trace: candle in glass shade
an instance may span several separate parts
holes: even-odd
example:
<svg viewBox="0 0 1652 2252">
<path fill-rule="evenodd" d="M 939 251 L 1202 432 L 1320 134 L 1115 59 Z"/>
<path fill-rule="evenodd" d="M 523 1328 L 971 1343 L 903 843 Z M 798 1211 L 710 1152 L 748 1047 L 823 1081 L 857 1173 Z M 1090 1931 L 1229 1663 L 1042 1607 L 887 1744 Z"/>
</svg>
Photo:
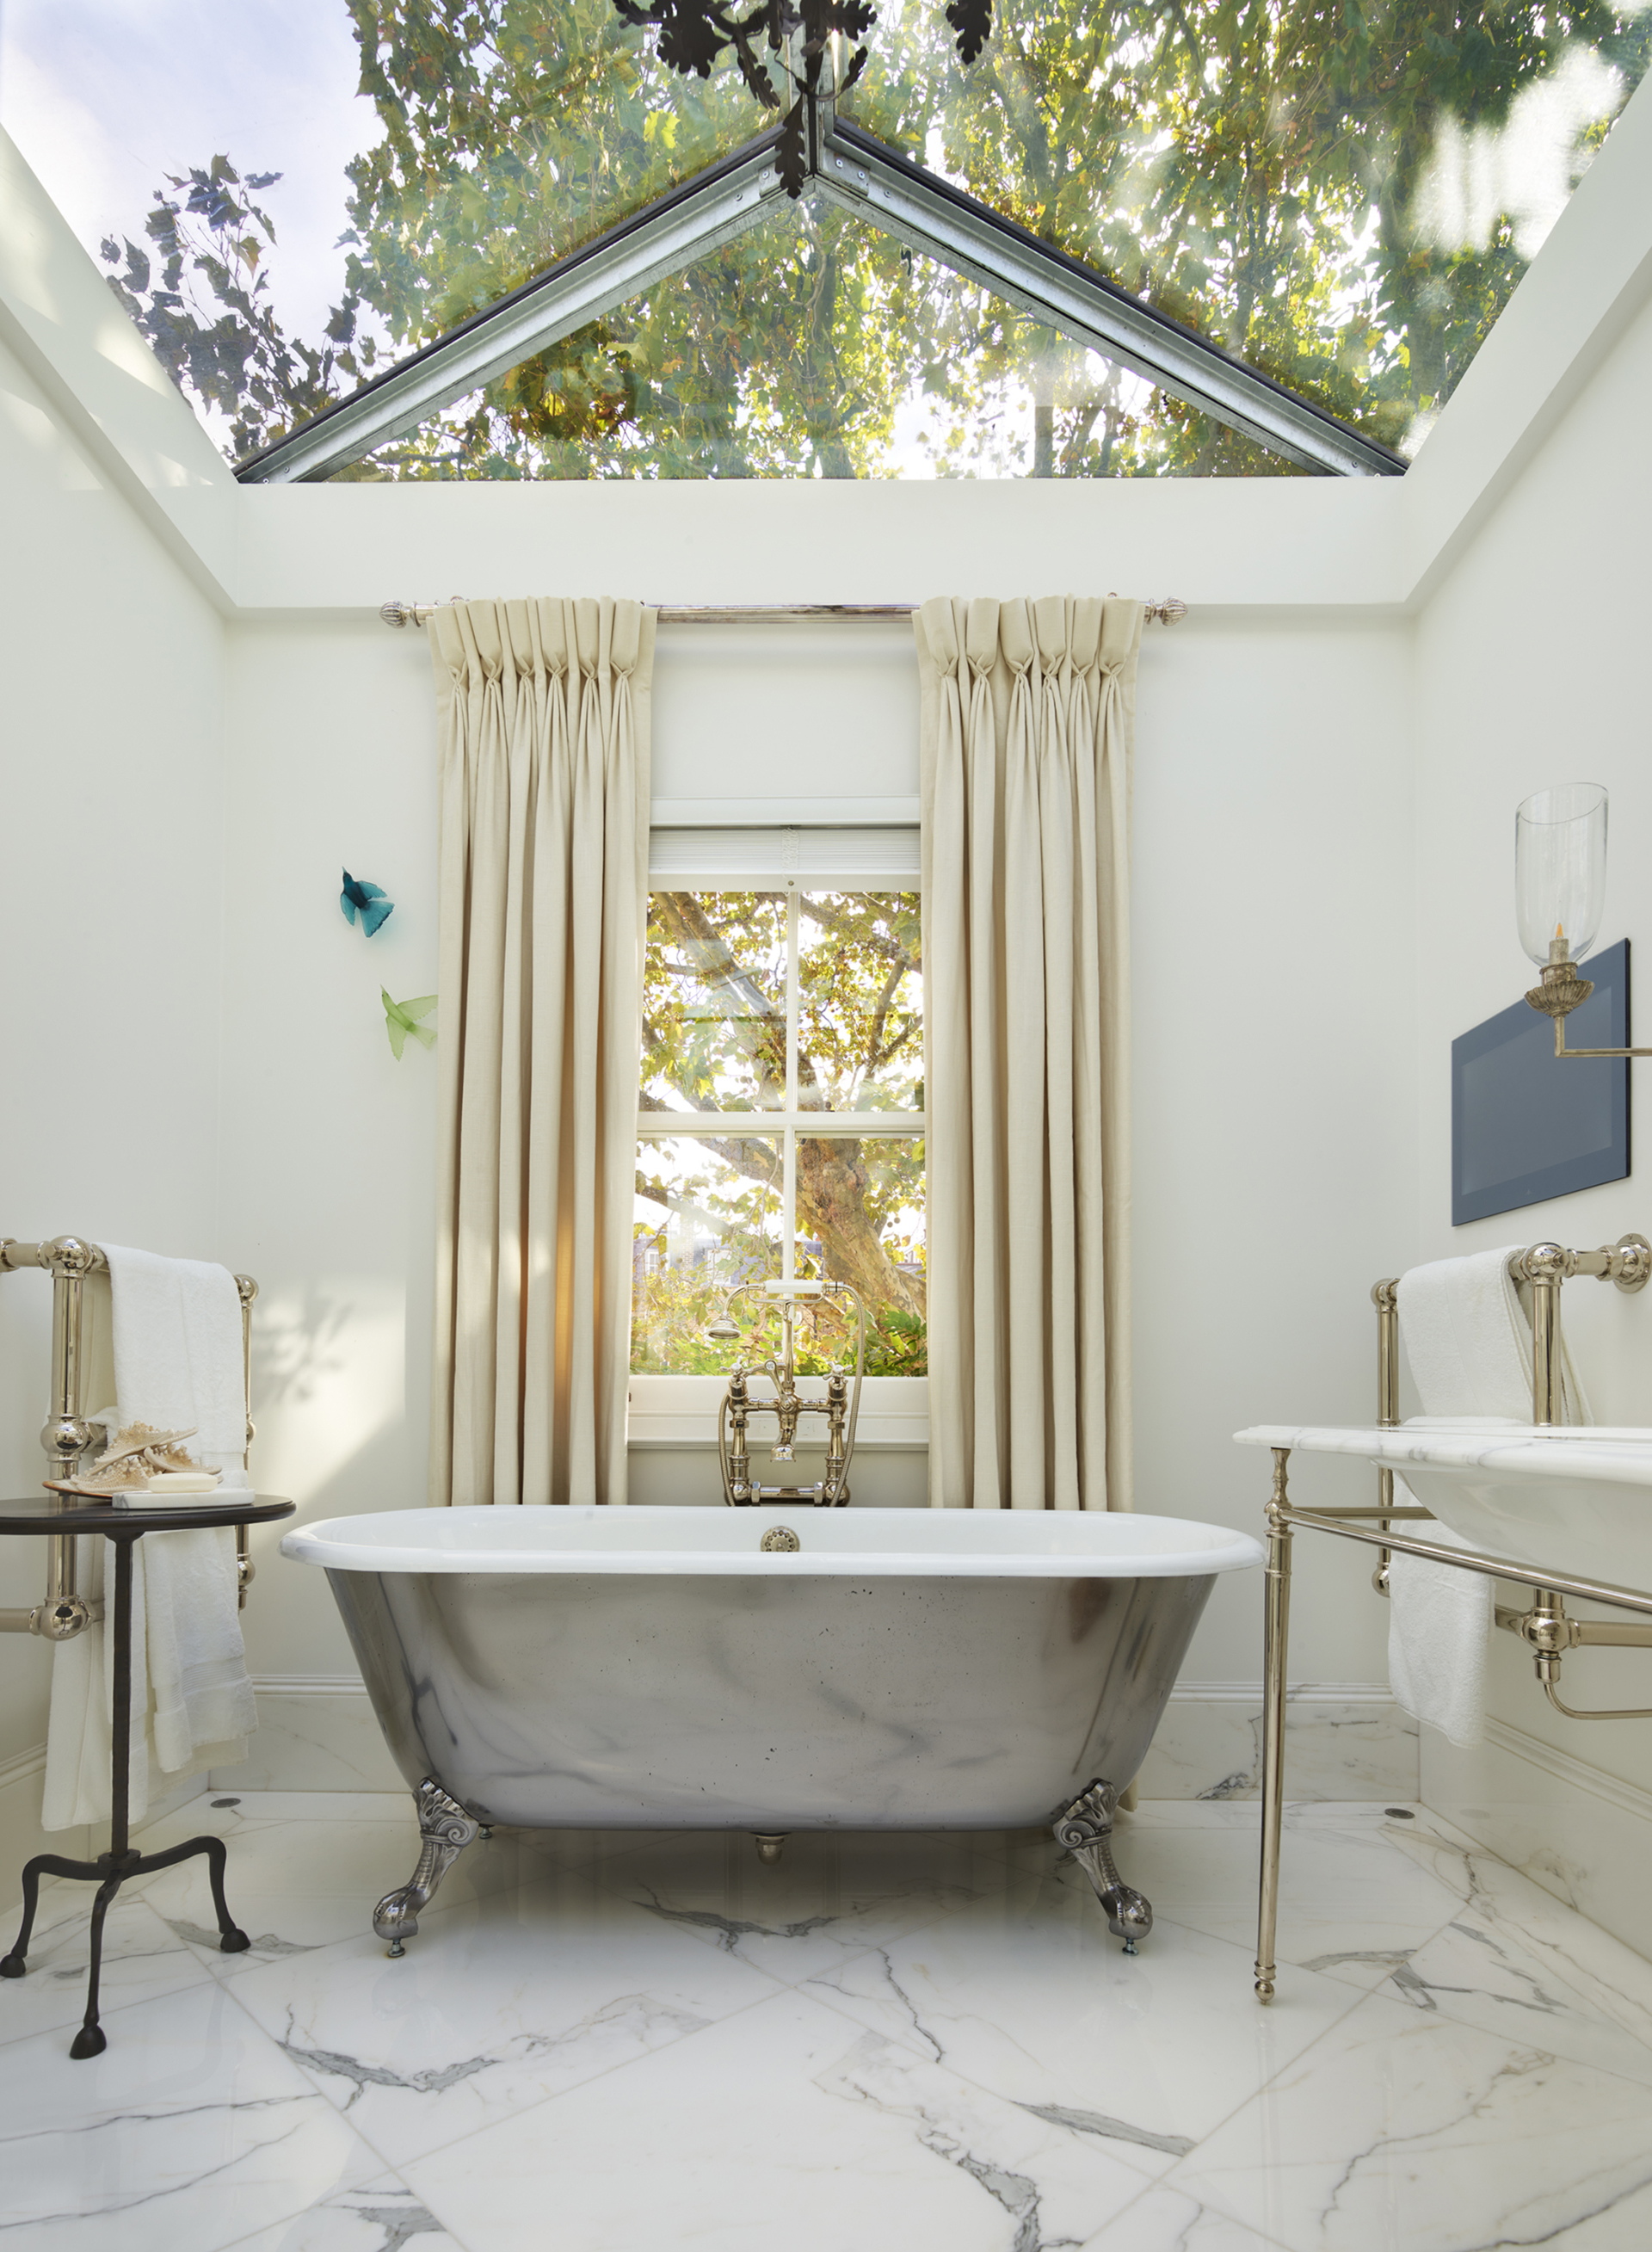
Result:
<svg viewBox="0 0 1652 2252">
<path fill-rule="evenodd" d="M 1553 786 L 1531 796 L 1517 808 L 1516 866 L 1517 914 L 1521 945 L 1539 967 L 1564 960 L 1580 961 L 1594 942 L 1602 918 L 1606 879 L 1608 795 L 1605 788 L 1590 782 Z"/>
</svg>

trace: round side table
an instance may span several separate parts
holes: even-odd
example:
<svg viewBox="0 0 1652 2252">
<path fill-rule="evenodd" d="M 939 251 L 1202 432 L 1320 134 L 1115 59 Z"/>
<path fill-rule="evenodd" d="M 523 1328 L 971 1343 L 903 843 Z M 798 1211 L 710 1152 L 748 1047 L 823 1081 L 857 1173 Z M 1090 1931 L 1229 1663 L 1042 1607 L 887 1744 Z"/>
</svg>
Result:
<svg viewBox="0 0 1652 2252">
<path fill-rule="evenodd" d="M 100 1534 L 115 1548 L 113 1635 L 111 1825 L 109 1850 L 89 1862 L 45 1853 L 31 1859 L 23 1871 L 24 1917 L 14 1948 L 0 1963 L 0 1977 L 22 1977 L 43 1873 L 97 1882 L 91 1918 L 89 1978 L 85 2017 L 69 2052 L 77 2060 L 97 2055 L 108 2044 L 97 2017 L 102 1933 L 107 1911 L 124 1881 L 205 1853 L 224 1952 L 243 1952 L 251 1943 L 231 1917 L 223 1889 L 227 1849 L 222 1838 L 203 1835 L 153 1856 L 132 1850 L 129 1838 L 132 1553 L 136 1541 L 148 1533 L 204 1529 L 278 1519 L 295 1512 L 291 1500 L 219 1490 L 219 1497 L 193 1506 L 150 1506 L 142 1499 L 118 1505 L 50 1494 L 0 1503 L 0 1535 Z"/>
</svg>

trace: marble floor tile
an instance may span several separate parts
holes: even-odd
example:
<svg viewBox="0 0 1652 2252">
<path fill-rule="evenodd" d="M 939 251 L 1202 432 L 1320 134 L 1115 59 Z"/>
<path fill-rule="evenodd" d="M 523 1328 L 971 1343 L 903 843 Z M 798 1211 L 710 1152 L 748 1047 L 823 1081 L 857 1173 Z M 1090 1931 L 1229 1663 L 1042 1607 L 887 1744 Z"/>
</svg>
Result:
<svg viewBox="0 0 1652 2252">
<path fill-rule="evenodd" d="M 1652 2097 L 1646 2087 L 1376 1996 L 1364 1997 L 1347 2017 L 1222 2125 L 1171 2172 L 1166 2185 L 1243 2222 L 1295 2252 L 1482 2252 L 1491 2247 L 1573 2242 L 1579 2225 L 1593 2224 L 1599 2246 L 1640 2247 L 1652 2242 Z"/>
<path fill-rule="evenodd" d="M 1094 1899 L 1065 1887 L 1053 1878 L 963 1910 L 816 1974 L 805 1989 L 996 2094 L 1067 2118 L 1141 2172 L 1158 2175 L 1357 2003 L 1347 1985 L 1286 1965 L 1271 2009 L 1254 2002 L 1249 1951 L 1169 1921 L 1158 1922 L 1137 1957 L 1126 1957 Z"/>
<path fill-rule="evenodd" d="M 385 2165 L 219 1985 L 210 1978 L 196 1987 L 113 2012 L 104 2021 L 109 2046 L 99 2057 L 75 2062 L 57 2032 L 0 2049 L 0 2166 L 6 2245 L 30 2252 L 215 2252 L 384 2172 Z"/>
<path fill-rule="evenodd" d="M 203 1856 L 135 1881 L 137 1889 L 178 1937 L 208 1956 L 220 1975 L 233 1976 L 259 1963 L 371 1933 L 372 1911 L 379 1898 L 410 1878 L 419 1858 L 420 1838 L 410 1808 L 402 1806 L 399 1822 L 267 1818 L 243 1821 L 233 1811 L 212 1815 L 211 1834 L 225 1835 L 230 1851 L 225 1887 L 233 1914 L 254 1943 L 250 1952 L 226 1958 L 219 1954 L 207 1861 Z M 545 1859 L 510 1834 L 473 1843 L 449 1871 L 437 1899 L 444 1908 L 537 1880 L 545 1871 Z M 188 1828 L 187 1810 L 176 1824 L 184 1836 L 210 1832 Z"/>
<path fill-rule="evenodd" d="M 1643 2044 L 1652 2047 L 1652 1963 L 1559 1901 L 1524 1873 L 1510 1867 L 1439 1817 L 1430 1815 L 1416 1837 L 1397 1832 L 1393 1842 L 1409 1856 L 1427 1856 L 1433 1872 L 1457 1890 L 1462 1904 L 1453 1922 L 1495 1934 L 1501 1943 L 1525 1955 L 1534 1967 Z"/>
<path fill-rule="evenodd" d="M 1114 2221 L 1103 2228 L 1084 2249 L 1084 2252 L 1281 2252 L 1281 2248 L 1246 2224 L 1204 2205 L 1190 2194 L 1159 2185 L 1149 2188 Z"/>
<path fill-rule="evenodd" d="M 464 2252 L 455 2238 L 448 2232 L 399 2177 L 391 2172 L 357 2187 L 340 2190 L 305 2212 L 240 2241 L 233 2252 Z"/>
<path fill-rule="evenodd" d="M 683 1832 L 638 1852 L 608 1859 L 596 1880 L 656 1917 L 791 1984 L 841 1961 L 846 1954 L 993 1895 L 1003 1886 L 1005 1860 L 999 1833 L 807 1832 L 788 1837 L 780 1865 L 762 1865 L 747 1836 Z"/>
<path fill-rule="evenodd" d="M 376 1820 L 403 1822 L 408 1820 L 413 1800 L 409 1790 L 368 1792 L 309 1790 L 303 1791 L 274 1790 L 261 1791 L 210 1789 L 178 1812 L 184 1819 L 230 1812 L 242 1824 L 297 1819 L 323 1819 L 351 1824 Z M 216 1826 L 210 1818 L 197 1823 L 202 1830 Z"/>
<path fill-rule="evenodd" d="M 89 1961 L 90 1908 L 95 1888 L 92 1884 L 51 1880 L 43 1885 L 23 1978 L 0 1981 L 0 2045 L 58 2028 L 77 2027 L 83 2018 Z M 121 1892 L 105 1919 L 101 1950 L 101 2014 L 198 1984 L 211 1976 L 194 1953 L 139 1897 Z M 16 1936 L 16 1924 L 9 1921 L 2 1944 L 9 1950 Z"/>
<path fill-rule="evenodd" d="M 1375 1986 L 1439 1930 L 1462 1905 L 1459 1889 L 1392 1846 L 1379 1809 L 1355 1806 L 1350 1819 L 1334 1827 L 1292 1820 L 1282 1826 L 1277 1949 L 1279 1959 L 1367 1987 Z M 1256 1807 L 1232 1804 L 1206 1811 L 1241 1818 L 1193 1825 L 1120 1822 L 1114 1848 L 1124 1880 L 1147 1895 L 1157 1915 L 1229 1941 L 1255 1955 L 1260 1838 Z M 1057 1882 L 1085 1888 L 1088 1882 L 1070 1859 L 1052 1864 Z"/>
<path fill-rule="evenodd" d="M 1047 2252 L 1083 2244 L 1138 2193 L 1142 2181 L 1095 2140 L 968 2083 L 795 1991 L 784 1991 L 718 2026 L 402 2169 L 417 2195 L 475 2252 L 521 2252 L 550 2180 L 556 2181 L 562 2242 L 606 2252 L 658 2252 L 662 2245 L 739 2252 L 782 2245 L 788 2252 L 903 2252 L 934 2246 L 954 2252 Z"/>
<path fill-rule="evenodd" d="M 1473 2252 L 1539 2242 L 1574 2252 L 1640 2252 L 1652 2242 L 1652 1967 L 1438 1817 L 1402 1803 L 1293 1804 L 1282 1842 L 1280 1998 L 1265 2012 L 1251 1994 L 1259 1815 L 1253 1801 L 1151 1802 L 1118 1823 L 1117 1858 L 1159 1915 L 1140 1956 L 1124 1957 L 1081 1873 L 1042 1831 L 966 1837 L 803 1834 L 768 1868 L 744 1835 L 503 1831 L 462 1855 L 399 1963 L 366 1929 L 373 1901 L 411 1873 L 417 1841 L 409 1802 L 396 1797 L 218 1792 L 146 1827 L 145 1848 L 213 1830 L 230 1842 L 229 1899 L 262 1954 L 218 1955 L 203 1863 L 146 1880 L 110 1916 L 105 2056 L 77 2065 L 66 2050 L 82 2005 L 87 1888 L 49 1884 L 29 1978 L 0 1985 L 0 2248 L 101 2252 Z"/>
<path fill-rule="evenodd" d="M 404 1958 L 392 1961 L 371 1936 L 265 1964 L 233 1980 L 235 1997 L 385 2158 L 396 2165 L 693 2033 L 776 1991 L 774 1982 L 735 1957 L 707 1947 L 571 1872 L 541 1866 L 534 1882 L 426 1913 Z"/>
</svg>

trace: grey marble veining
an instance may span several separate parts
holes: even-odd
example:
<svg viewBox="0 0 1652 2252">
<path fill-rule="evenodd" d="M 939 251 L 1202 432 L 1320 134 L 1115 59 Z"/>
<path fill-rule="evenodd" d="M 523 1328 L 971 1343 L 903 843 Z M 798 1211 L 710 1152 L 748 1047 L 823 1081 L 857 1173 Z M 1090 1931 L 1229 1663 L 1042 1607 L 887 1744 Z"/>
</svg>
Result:
<svg viewBox="0 0 1652 2252">
<path fill-rule="evenodd" d="M 1137 1959 L 1121 1954 L 1077 1869 L 1039 1837 L 837 1836 L 793 1840 L 778 1868 L 759 1864 L 746 1837 L 562 1838 L 553 1855 L 502 1837 L 470 1891 L 439 1899 L 403 1962 L 360 1930 L 330 1937 L 311 1881 L 330 1868 L 355 1876 L 364 1829 L 402 1843 L 389 1804 L 331 1821 L 324 1800 L 251 1797 L 209 1818 L 234 1825 L 231 1884 L 260 1904 L 261 1961 L 202 1949 L 188 1906 L 140 1899 L 104 2057 L 72 2064 L 61 2026 L 0 2040 L 3 2243 L 105 2252 L 523 2252 L 556 2214 L 556 2243 L 617 2252 L 783 2242 L 788 2252 L 1470 2252 L 1538 2242 L 1576 2252 L 1625 2252 L 1652 2242 L 1652 1968 L 1436 1816 L 1357 1803 L 1288 1810 L 1279 2001 L 1264 2013 L 1249 1991 L 1257 1813 L 1244 1799 L 1149 1803 L 1117 1826 L 1121 1864 L 1155 1899 L 1160 1920 Z M 77 1940 L 68 1887 L 48 1888 L 61 1968 Z"/>
</svg>

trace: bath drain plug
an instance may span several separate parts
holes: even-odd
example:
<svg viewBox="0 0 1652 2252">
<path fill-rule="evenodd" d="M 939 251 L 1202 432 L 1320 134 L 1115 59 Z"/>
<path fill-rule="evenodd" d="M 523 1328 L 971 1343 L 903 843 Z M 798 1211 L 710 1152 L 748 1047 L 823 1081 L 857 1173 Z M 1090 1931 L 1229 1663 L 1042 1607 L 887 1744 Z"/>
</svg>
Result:
<svg viewBox="0 0 1652 2252">
<path fill-rule="evenodd" d="M 793 1553 L 801 1550 L 801 1542 L 797 1534 L 789 1526 L 775 1526 L 767 1529 L 761 1537 L 760 1547 L 763 1551 Z"/>
</svg>

